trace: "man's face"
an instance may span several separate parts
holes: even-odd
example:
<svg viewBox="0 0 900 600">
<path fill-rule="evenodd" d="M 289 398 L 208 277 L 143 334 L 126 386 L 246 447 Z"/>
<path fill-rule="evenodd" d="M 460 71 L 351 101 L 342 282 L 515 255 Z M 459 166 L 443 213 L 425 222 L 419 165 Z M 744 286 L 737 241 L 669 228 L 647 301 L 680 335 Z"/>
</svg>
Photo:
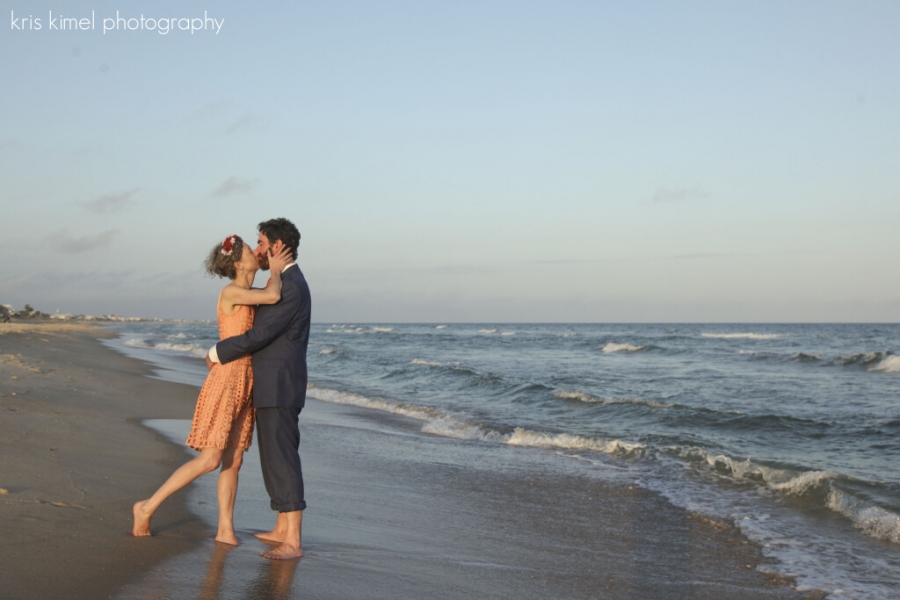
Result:
<svg viewBox="0 0 900 600">
<path fill-rule="evenodd" d="M 257 248 L 253 251 L 256 257 L 262 270 L 269 270 L 269 260 L 270 252 L 273 248 L 265 234 L 260 233 L 258 237 Z"/>
</svg>

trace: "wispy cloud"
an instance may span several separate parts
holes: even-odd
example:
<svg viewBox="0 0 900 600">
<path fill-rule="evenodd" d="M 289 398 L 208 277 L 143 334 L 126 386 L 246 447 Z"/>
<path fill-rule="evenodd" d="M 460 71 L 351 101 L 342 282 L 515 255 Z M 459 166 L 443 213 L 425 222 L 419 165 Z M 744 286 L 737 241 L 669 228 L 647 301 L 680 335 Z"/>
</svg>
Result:
<svg viewBox="0 0 900 600">
<path fill-rule="evenodd" d="M 214 102 L 208 103 L 192 111 L 188 115 L 188 119 L 193 120 L 202 120 L 214 115 L 218 115 L 230 109 L 231 103 L 227 101 L 218 101 Z"/>
<path fill-rule="evenodd" d="M 685 254 L 672 256 L 671 258 L 676 259 L 695 259 L 718 258 L 726 257 L 739 256 L 734 253 L 694 253 L 692 254 Z"/>
<path fill-rule="evenodd" d="M 553 265 L 578 264 L 585 264 L 603 262 L 599 259 L 542 259 L 538 260 L 533 260 L 527 261 L 527 264 L 540 265 L 544 265 L 548 264 Z"/>
<path fill-rule="evenodd" d="M 58 252 L 69 254 L 74 254 L 86 252 L 98 248 L 108 246 L 119 232 L 118 230 L 108 230 L 98 234 L 79 237 L 72 237 L 66 229 L 48 235 L 47 240 L 52 248 Z"/>
<path fill-rule="evenodd" d="M 134 204 L 133 196 L 137 193 L 138 188 L 129 191 L 116 194 L 108 194 L 92 201 L 86 202 L 85 205 L 89 211 L 96 213 L 107 213 L 120 210 Z"/>
<path fill-rule="evenodd" d="M 242 179 L 233 176 L 227 178 L 217 189 L 212 192 L 212 195 L 220 197 L 238 193 L 246 193 L 250 191 L 260 183 L 259 179 L 248 180 Z"/>
<path fill-rule="evenodd" d="M 261 123 L 261 120 L 256 116 L 246 112 L 245 114 L 237 118 L 225 129 L 225 133 L 230 134 L 244 128 L 253 127 Z"/>
<path fill-rule="evenodd" d="M 6 151 L 15 152 L 20 152 L 24 150 L 25 146 L 19 141 L 15 139 L 9 139 L 0 143 L 0 152 Z"/>
<path fill-rule="evenodd" d="M 698 184 L 690 187 L 672 188 L 663 187 L 657 190 L 654 194 L 652 200 L 655 202 L 678 202 L 708 198 L 710 194 Z"/>
</svg>

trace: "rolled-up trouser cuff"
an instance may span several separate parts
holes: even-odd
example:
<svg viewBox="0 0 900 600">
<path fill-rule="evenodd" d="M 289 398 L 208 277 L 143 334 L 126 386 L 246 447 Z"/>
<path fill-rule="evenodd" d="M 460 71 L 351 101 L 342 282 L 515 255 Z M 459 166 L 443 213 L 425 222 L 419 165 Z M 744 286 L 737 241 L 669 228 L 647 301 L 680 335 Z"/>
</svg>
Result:
<svg viewBox="0 0 900 600">
<path fill-rule="evenodd" d="M 270 503 L 272 510 L 279 512 L 287 512 L 302 511 L 306 509 L 307 505 L 305 501 L 297 503 L 293 503 L 281 504 L 277 505 L 274 503 Z"/>
</svg>

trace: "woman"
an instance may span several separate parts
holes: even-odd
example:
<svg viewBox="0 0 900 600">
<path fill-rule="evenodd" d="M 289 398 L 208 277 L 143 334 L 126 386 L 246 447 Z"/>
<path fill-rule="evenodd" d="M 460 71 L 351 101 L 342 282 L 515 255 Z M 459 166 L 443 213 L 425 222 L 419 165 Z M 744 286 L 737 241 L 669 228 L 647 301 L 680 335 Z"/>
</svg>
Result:
<svg viewBox="0 0 900 600">
<path fill-rule="evenodd" d="M 219 521 L 216 542 L 238 545 L 233 526 L 233 509 L 243 453 L 250 447 L 255 416 L 251 403 L 252 374 L 250 357 L 246 356 L 224 365 L 216 364 L 209 373 L 199 396 L 187 445 L 199 451 L 199 455 L 177 469 L 150 498 L 134 504 L 133 536 L 150 536 L 150 520 L 163 501 L 198 477 L 221 467 L 217 487 L 219 510 Z M 231 235 L 214 247 L 205 263 L 209 274 L 232 279 L 220 293 L 217 306 L 217 317 L 220 339 L 244 333 L 252 327 L 256 305 L 278 303 L 281 295 L 281 271 L 292 259 L 287 248 L 277 255 L 270 257 L 271 277 L 265 289 L 251 289 L 259 263 L 249 246 L 237 235 Z"/>
</svg>

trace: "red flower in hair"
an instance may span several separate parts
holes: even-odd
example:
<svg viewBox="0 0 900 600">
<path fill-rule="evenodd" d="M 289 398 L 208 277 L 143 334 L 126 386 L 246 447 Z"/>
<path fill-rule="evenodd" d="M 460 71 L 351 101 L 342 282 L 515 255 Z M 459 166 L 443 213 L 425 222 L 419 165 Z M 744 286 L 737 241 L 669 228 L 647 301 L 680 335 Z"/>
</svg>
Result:
<svg viewBox="0 0 900 600">
<path fill-rule="evenodd" d="M 237 235 L 233 234 L 227 237 L 226 237 L 222 244 L 222 246 L 220 250 L 221 254 L 228 256 L 232 254 L 233 247 L 236 241 Z"/>
</svg>

